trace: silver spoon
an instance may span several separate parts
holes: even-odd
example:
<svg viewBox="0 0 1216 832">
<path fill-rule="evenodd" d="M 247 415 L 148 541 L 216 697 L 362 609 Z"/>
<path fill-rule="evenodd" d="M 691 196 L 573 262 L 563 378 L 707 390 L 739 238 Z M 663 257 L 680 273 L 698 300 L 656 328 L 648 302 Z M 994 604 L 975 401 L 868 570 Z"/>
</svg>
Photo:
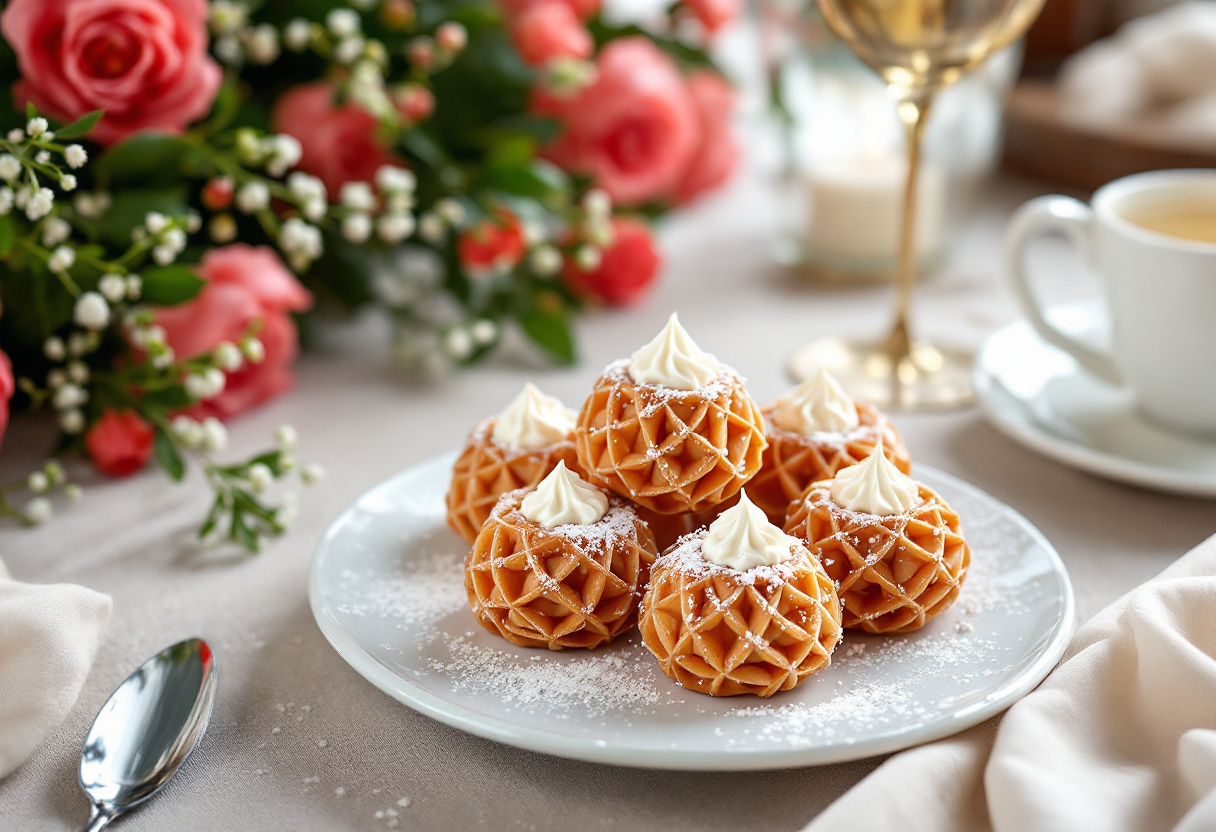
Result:
<svg viewBox="0 0 1216 832">
<path fill-rule="evenodd" d="M 205 641 L 195 638 L 180 642 L 150 658 L 115 690 L 98 714 L 86 738 L 81 757 L 79 776 L 82 788 L 92 802 L 90 818 L 82 832 L 99 832 L 118 816 L 153 796 L 179 769 L 205 731 L 214 704 L 216 689 L 216 670 L 213 654 Z"/>
</svg>

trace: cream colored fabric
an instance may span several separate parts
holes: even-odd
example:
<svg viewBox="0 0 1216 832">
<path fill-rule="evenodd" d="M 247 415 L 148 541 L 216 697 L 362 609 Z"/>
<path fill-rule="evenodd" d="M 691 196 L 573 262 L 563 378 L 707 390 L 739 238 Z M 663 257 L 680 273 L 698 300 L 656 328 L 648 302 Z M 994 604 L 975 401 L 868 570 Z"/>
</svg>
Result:
<svg viewBox="0 0 1216 832">
<path fill-rule="evenodd" d="M 1216 828 L 1216 543 L 1213 536 L 1158 577 L 1131 592 L 1098 614 L 1076 634 L 1061 664 L 1038 689 L 1009 709 L 994 736 L 991 724 L 957 737 L 894 756 L 807 827 L 807 832 L 851 832 L 858 829 L 900 829 L 909 832 L 1035 831 L 1190 832 Z"/>
<path fill-rule="evenodd" d="M 301 430 L 301 458 L 323 464 L 328 476 L 316 489 L 303 493 L 296 528 L 256 558 L 197 550 L 192 535 L 209 504 L 209 492 L 197 474 L 178 487 L 153 470 L 122 481 L 95 480 L 82 466 L 85 497 L 33 531 L 0 526 L 0 551 L 16 579 L 76 583 L 113 595 L 115 607 L 107 636 L 75 707 L 38 753 L 0 784 L 0 831 L 61 832 L 81 825 L 88 809 L 75 777 L 82 740 L 99 706 L 141 661 L 177 639 L 203 635 L 214 649 L 221 683 L 207 737 L 163 793 L 120 822 L 117 832 L 383 832 L 395 810 L 401 831 L 448 832 L 487 830 L 678 832 L 795 832 L 879 764 L 877 760 L 795 770 L 721 773 L 648 771 L 593 765 L 524 752 L 446 727 L 395 702 L 353 671 L 328 645 L 313 621 L 306 596 L 309 559 L 327 525 L 366 489 L 404 469 L 459 446 L 478 419 L 497 411 L 529 380 L 573 406 L 581 403 L 599 369 L 649 340 L 675 309 L 701 346 L 741 370 L 757 401 L 771 401 L 789 388 L 785 359 L 806 338 L 833 332 L 879 334 L 890 322 L 891 289 L 827 287 L 792 277 L 771 261 L 770 246 L 784 209 L 762 178 L 744 173 L 725 193 L 690 207 L 661 227 L 666 269 L 654 295 L 636 309 L 579 318 L 580 365 L 564 370 L 513 355 L 442 384 L 412 384 L 388 365 L 385 329 L 364 318 L 350 328 L 327 325 L 300 364 L 294 391 L 231 425 L 231 459 L 266 446 L 277 424 L 290 421 Z M 1073 579 L 1083 620 L 1151 577 L 1216 530 L 1216 503 L 1149 492 L 1104 481 L 1042 458 L 996 432 L 975 408 L 953 412 L 894 416 L 916 461 L 964 477 L 1025 514 L 1058 548 Z M 917 289 L 917 331 L 972 347 L 1020 313 L 997 268 L 1005 221 L 1016 205 L 1053 187 L 1003 179 L 988 189 L 951 265 Z M 0 483 L 28 474 L 53 440 L 51 424 L 18 418 L 0 454 Z M 1074 252 L 1044 240 L 1042 292 L 1052 302 L 1093 291 L 1073 274 Z M 933 789 L 956 787 L 946 768 Z"/>
<path fill-rule="evenodd" d="M 111 597 L 73 584 L 28 584 L 12 580 L 0 560 L 0 780 L 7 776 L 33 754 L 59 725 L 75 703 L 102 640 L 111 611 Z"/>
</svg>

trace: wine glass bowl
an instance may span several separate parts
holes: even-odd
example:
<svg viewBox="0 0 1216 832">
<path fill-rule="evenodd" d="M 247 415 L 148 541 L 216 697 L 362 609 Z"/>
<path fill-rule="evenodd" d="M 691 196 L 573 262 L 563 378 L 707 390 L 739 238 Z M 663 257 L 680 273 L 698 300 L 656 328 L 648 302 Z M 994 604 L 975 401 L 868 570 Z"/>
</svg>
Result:
<svg viewBox="0 0 1216 832">
<path fill-rule="evenodd" d="M 886 407 L 928 409 L 955 407 L 970 403 L 974 398 L 970 383 L 972 354 L 915 338 L 909 319 L 912 292 L 916 275 L 916 226 L 917 184 L 923 136 L 935 94 L 984 62 L 988 57 L 1020 38 L 1038 15 L 1045 0 L 817 0 L 829 29 L 887 83 L 905 131 L 908 159 L 896 275 L 897 296 L 895 321 L 887 337 L 877 342 L 851 342 L 837 337 L 823 338 L 800 347 L 791 358 L 789 368 L 795 379 L 804 380 L 821 368 L 829 370 L 852 395 Z"/>
</svg>

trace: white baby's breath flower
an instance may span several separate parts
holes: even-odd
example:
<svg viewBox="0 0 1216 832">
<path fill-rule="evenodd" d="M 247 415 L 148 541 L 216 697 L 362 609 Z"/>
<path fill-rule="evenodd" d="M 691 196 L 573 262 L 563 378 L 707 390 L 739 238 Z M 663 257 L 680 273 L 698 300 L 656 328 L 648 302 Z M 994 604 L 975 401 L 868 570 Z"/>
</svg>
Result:
<svg viewBox="0 0 1216 832">
<path fill-rule="evenodd" d="M 74 406 L 72 410 L 64 410 L 60 415 L 60 428 L 63 433 L 74 435 L 84 430 L 84 412 L 82 412 Z"/>
<path fill-rule="evenodd" d="M 395 165 L 383 165 L 376 170 L 375 177 L 376 185 L 383 193 L 412 193 L 416 187 L 416 177 L 412 171 Z"/>
<path fill-rule="evenodd" d="M 376 224 L 377 233 L 381 239 L 388 243 L 393 244 L 401 242 L 413 233 L 415 226 L 413 215 L 406 213 L 390 212 L 379 217 Z"/>
<path fill-rule="evenodd" d="M 256 365 L 261 363 L 265 358 L 265 348 L 262 342 L 255 338 L 247 338 L 242 341 L 241 346 L 242 351 L 249 362 Z"/>
<path fill-rule="evenodd" d="M 361 36 L 353 35 L 341 39 L 334 49 L 333 54 L 336 61 L 341 64 L 348 65 L 352 63 L 362 56 L 365 45 L 365 41 Z"/>
<path fill-rule="evenodd" d="M 310 43 L 312 34 L 312 26 L 309 21 L 297 18 L 290 21 L 283 30 L 283 42 L 286 47 L 297 52 L 304 51 Z"/>
<path fill-rule="evenodd" d="M 35 156 L 35 162 L 41 165 L 47 165 L 50 161 L 50 152 L 46 150 L 40 150 Z"/>
<path fill-rule="evenodd" d="M 217 345 L 213 352 L 215 360 L 219 367 L 224 370 L 230 372 L 234 372 L 240 369 L 244 361 L 244 358 L 239 348 L 232 342 L 224 341 Z"/>
<path fill-rule="evenodd" d="M 24 141 L 25 137 L 24 131 L 19 128 L 12 128 L 6 135 L 7 140 L 12 143 L 19 143 Z"/>
<path fill-rule="evenodd" d="M 446 223 L 436 213 L 428 212 L 422 215 L 419 220 L 419 234 L 423 240 L 434 245 L 440 245 L 446 237 L 447 229 Z"/>
<path fill-rule="evenodd" d="M 445 334 L 443 344 L 445 351 L 453 358 L 457 360 L 463 360 L 471 354 L 474 346 L 472 338 L 468 330 L 462 327 L 454 327 Z"/>
<path fill-rule="evenodd" d="M 181 442 L 189 448 L 196 448 L 202 443 L 202 427 L 199 422 L 185 415 L 180 415 L 173 418 L 170 424 L 170 430 Z"/>
<path fill-rule="evenodd" d="M 547 277 L 555 274 L 561 269 L 562 259 L 560 252 L 551 245 L 541 245 L 531 251 L 529 258 L 533 271 L 538 275 Z"/>
<path fill-rule="evenodd" d="M 446 222 L 455 227 L 460 227 L 466 221 L 466 212 L 464 207 L 459 201 L 452 198 L 443 198 L 436 202 L 435 206 L 435 210 Z"/>
<path fill-rule="evenodd" d="M 597 188 L 592 188 L 585 193 L 581 201 L 583 208 L 589 216 L 600 218 L 606 218 L 610 216 L 612 209 L 612 199 L 604 190 Z"/>
<path fill-rule="evenodd" d="M 57 389 L 67 383 L 66 371 L 60 369 L 53 369 L 47 372 L 46 382 L 47 387 L 53 390 Z"/>
<path fill-rule="evenodd" d="M 34 117 L 27 122 L 26 129 L 26 133 L 31 137 L 36 137 L 40 136 L 48 130 L 49 125 L 47 119 L 40 117 Z"/>
<path fill-rule="evenodd" d="M 110 308 L 104 297 L 97 292 L 89 291 L 81 294 L 75 304 L 73 317 L 77 324 L 89 330 L 100 330 L 107 326 L 110 320 Z"/>
<path fill-rule="evenodd" d="M 302 154 L 302 147 L 300 143 L 295 137 L 285 134 L 277 134 L 269 140 L 269 151 L 266 166 L 267 171 L 271 176 L 280 177 L 300 161 Z"/>
<path fill-rule="evenodd" d="M 52 403 L 56 410 L 64 410 L 81 406 L 88 401 L 88 393 L 83 388 L 76 384 L 69 382 L 63 384 L 56 389 L 52 397 Z"/>
<path fill-rule="evenodd" d="M 279 243 L 283 251 L 298 262 L 302 261 L 306 263 L 316 259 L 323 252 L 321 235 L 319 229 L 298 218 L 291 218 L 284 222 L 280 229 Z"/>
<path fill-rule="evenodd" d="M 24 206 L 27 218 L 33 221 L 37 221 L 50 213 L 53 207 L 54 199 L 54 194 L 49 188 L 41 187 L 29 193 Z"/>
<path fill-rule="evenodd" d="M 259 181 L 251 181 L 241 186 L 235 197 L 235 204 L 240 211 L 251 214 L 263 209 L 269 205 L 269 191 L 267 186 Z"/>
<path fill-rule="evenodd" d="M 344 239 L 356 244 L 361 244 L 367 241 L 371 234 L 372 228 L 372 222 L 370 216 L 364 213 L 353 213 L 343 219 L 341 228 Z"/>
<path fill-rule="evenodd" d="M 78 193 L 74 199 L 73 204 L 77 212 L 82 216 L 89 219 L 98 219 L 105 214 L 106 204 L 97 194 L 87 193 Z"/>
<path fill-rule="evenodd" d="M 117 303 L 125 298 L 127 289 L 126 280 L 123 275 L 112 273 L 106 273 L 100 280 L 98 286 L 100 293 L 111 303 Z"/>
<path fill-rule="evenodd" d="M 70 483 L 64 486 L 63 495 L 69 500 L 74 502 L 80 499 L 82 495 L 82 489 L 77 483 Z"/>
<path fill-rule="evenodd" d="M 62 339 L 57 336 L 51 336 L 44 341 L 43 348 L 44 355 L 50 360 L 57 362 L 63 361 L 66 357 L 66 347 Z"/>
<path fill-rule="evenodd" d="M 5 216 L 9 215 L 14 204 L 14 193 L 10 187 L 6 186 L 0 186 L 0 216 Z"/>
<path fill-rule="evenodd" d="M 338 8 L 330 11 L 326 17 L 326 26 L 333 35 L 340 38 L 352 35 L 360 31 L 361 23 L 359 15 L 354 10 Z"/>
<path fill-rule="evenodd" d="M 74 357 L 79 357 L 84 355 L 91 351 L 94 347 L 93 339 L 80 332 L 73 332 L 69 337 L 67 344 L 69 354 Z"/>
<path fill-rule="evenodd" d="M 306 484 L 314 484 L 320 481 L 324 478 L 324 471 L 323 467 L 315 463 L 310 463 L 303 466 L 300 471 L 301 480 Z"/>
<path fill-rule="evenodd" d="M 248 56 L 253 63 L 265 65 L 272 63 L 277 59 L 280 53 L 278 30 L 273 26 L 267 23 L 263 23 L 244 32 L 244 44 Z"/>
<path fill-rule="evenodd" d="M 167 228 L 169 224 L 169 219 L 163 214 L 159 212 L 153 211 L 146 214 L 144 220 L 144 225 L 151 234 L 159 234 Z"/>
<path fill-rule="evenodd" d="M 53 507 L 51 501 L 44 497 L 37 497 L 30 500 L 26 505 L 24 512 L 25 517 L 28 522 L 33 525 L 40 525 L 50 520 L 53 514 Z"/>
<path fill-rule="evenodd" d="M 231 66 L 237 66 L 244 62 L 245 55 L 243 46 L 237 34 L 231 33 L 218 37 L 214 42 L 214 51 L 216 55 L 222 62 Z"/>
<path fill-rule="evenodd" d="M 22 166 L 20 162 L 16 157 L 9 153 L 4 153 L 0 155 L 0 178 L 11 183 L 22 173 Z"/>
<path fill-rule="evenodd" d="M 66 147 L 64 153 L 65 160 L 70 167 L 76 169 L 80 168 L 86 164 L 88 160 L 88 155 L 85 149 L 80 144 L 71 144 Z"/>
<path fill-rule="evenodd" d="M 177 253 L 171 246 L 163 245 L 159 245 L 154 247 L 152 254 L 154 260 L 158 265 L 165 266 L 172 264 L 176 258 Z"/>
<path fill-rule="evenodd" d="M 229 242 L 236 238 L 238 231 L 234 218 L 227 214 L 217 214 L 211 218 L 208 224 L 208 233 L 212 241 L 222 245 Z"/>
<path fill-rule="evenodd" d="M 214 417 L 209 417 L 201 423 L 202 437 L 200 447 L 204 450 L 210 452 L 222 451 L 227 445 L 228 434 L 224 424 Z"/>
<path fill-rule="evenodd" d="M 37 494 L 43 493 L 48 490 L 50 484 L 49 479 L 44 471 L 35 471 L 30 474 L 27 479 L 27 486 L 29 490 Z"/>
<path fill-rule="evenodd" d="M 78 182 L 76 176 L 72 174 L 63 174 L 58 181 L 61 189 L 66 192 L 74 191 L 78 187 Z"/>
<path fill-rule="evenodd" d="M 245 26 L 248 18 L 248 8 L 246 4 L 232 0 L 212 0 L 210 7 L 209 23 L 212 30 L 216 35 L 221 35 L 234 32 Z"/>
<path fill-rule="evenodd" d="M 84 385 L 90 380 L 90 372 L 88 366 L 83 362 L 79 360 L 74 360 L 68 364 L 66 369 L 68 377 L 75 383 L 79 385 Z"/>
<path fill-rule="evenodd" d="M 67 240 L 71 235 L 72 229 L 70 223 L 60 217 L 53 216 L 47 218 L 43 224 L 42 233 L 42 244 L 47 247 L 54 247 Z"/>
<path fill-rule="evenodd" d="M 498 327 L 495 322 L 487 319 L 481 319 L 476 321 L 469 327 L 469 331 L 472 338 L 476 345 L 481 346 L 487 346 L 493 342 L 497 336 L 498 332 Z"/>
<path fill-rule="evenodd" d="M 300 171 L 294 171 L 287 177 L 286 181 L 289 191 L 299 200 L 319 199 L 323 201 L 327 200 L 327 193 L 325 185 L 319 178 Z"/>
<path fill-rule="evenodd" d="M 297 430 L 291 424 L 283 424 L 276 429 L 275 436 L 275 441 L 280 450 L 285 451 L 292 451 L 298 446 L 299 436 Z"/>
<path fill-rule="evenodd" d="M 251 490 L 255 493 L 262 493 L 273 483 L 274 477 L 272 472 L 269 467 L 261 463 L 256 463 L 247 469 L 247 477 Z"/>
<path fill-rule="evenodd" d="M 597 270 L 602 262 L 602 254 L 600 250 L 592 246 L 584 246 L 579 247 L 575 254 L 575 262 L 579 269 L 585 272 L 589 272 Z"/>
<path fill-rule="evenodd" d="M 138 300 L 142 291 L 142 279 L 140 275 L 128 275 L 125 280 L 126 288 L 126 295 L 129 300 Z"/>
<path fill-rule="evenodd" d="M 371 187 L 368 183 L 355 181 L 346 183 L 341 187 L 340 200 L 343 205 L 354 210 L 368 212 L 374 210 L 376 203 L 376 199 Z"/>
</svg>

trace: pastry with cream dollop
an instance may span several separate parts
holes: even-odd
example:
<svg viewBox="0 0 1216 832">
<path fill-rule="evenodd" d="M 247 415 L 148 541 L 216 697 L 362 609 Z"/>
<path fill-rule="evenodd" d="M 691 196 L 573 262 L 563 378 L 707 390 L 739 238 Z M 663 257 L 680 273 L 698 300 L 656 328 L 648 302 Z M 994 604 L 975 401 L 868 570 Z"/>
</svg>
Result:
<svg viewBox="0 0 1216 832">
<path fill-rule="evenodd" d="M 792 688 L 828 664 L 842 634 L 840 603 L 832 580 L 802 542 L 771 523 L 744 491 L 737 504 L 721 513 L 707 528 L 683 537 L 654 563 L 638 621 L 644 642 L 659 661 L 664 673 L 687 689 L 717 696 L 752 694 L 764 697 Z"/>
<path fill-rule="evenodd" d="M 598 489 L 561 462 L 535 487 L 508 492 L 500 498 L 476 538 L 465 567 L 465 586 L 471 610 L 483 627 L 517 645 L 544 647 L 554 650 L 597 647 L 615 638 L 635 625 L 640 599 L 657 553 L 653 534 L 629 503 Z"/>
<path fill-rule="evenodd" d="M 543 393 L 529 382 L 501 413 L 482 422 L 470 435 L 454 466 L 451 484 L 446 496 L 447 519 L 449 526 L 468 541 L 473 541 L 499 498 L 506 492 L 535 486 L 560 463 L 580 472 L 573 437 L 576 414 L 557 399 Z"/>
<path fill-rule="evenodd" d="M 870 456 L 881 442 L 889 459 L 905 474 L 911 471 L 911 460 L 898 431 L 886 416 L 871 404 L 853 401 L 827 370 L 820 370 L 817 375 L 793 388 L 777 400 L 762 407 L 765 423 L 767 443 L 760 471 L 747 486 L 752 497 L 774 523 L 783 524 L 790 506 L 812 483 L 834 477 L 837 472 Z"/>
<path fill-rule="evenodd" d="M 792 507 L 784 531 L 801 539 L 836 583 L 843 608 L 843 626 L 875 633 L 896 633 L 919 629 L 954 602 L 969 569 L 970 551 L 962 533 L 958 516 L 934 490 L 910 478 L 882 452 L 881 443 L 872 455 L 857 464 L 840 470 L 834 479 L 813 483 Z"/>
<path fill-rule="evenodd" d="M 737 372 L 698 347 L 673 314 L 662 331 L 628 359 L 612 363 L 598 378 L 579 415 L 575 435 L 578 459 L 591 480 L 657 514 L 668 515 L 703 511 L 725 503 L 759 471 L 765 443 L 762 415 Z"/>
</svg>

